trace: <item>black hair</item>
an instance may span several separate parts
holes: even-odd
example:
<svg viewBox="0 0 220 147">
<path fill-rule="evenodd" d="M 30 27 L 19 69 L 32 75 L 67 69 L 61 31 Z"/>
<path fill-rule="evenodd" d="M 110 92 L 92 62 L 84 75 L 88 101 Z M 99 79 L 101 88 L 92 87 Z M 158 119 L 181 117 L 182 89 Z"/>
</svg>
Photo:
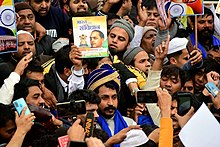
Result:
<svg viewBox="0 0 220 147">
<path fill-rule="evenodd" d="M 75 91 L 74 91 L 70 94 L 69 99 L 70 101 L 85 100 L 86 102 L 87 104 L 87 102 L 93 104 L 100 104 L 101 100 L 99 96 L 93 91 L 86 89 L 79 89 Z"/>
<path fill-rule="evenodd" d="M 19 99 L 19 98 L 23 98 L 26 99 L 26 98 L 29 93 L 28 88 L 33 86 L 37 86 L 40 87 L 39 81 L 27 78 L 23 78 L 25 79 L 22 79 L 19 83 L 15 84 L 14 89 L 13 101 Z"/>
<path fill-rule="evenodd" d="M 204 6 L 204 11 L 203 15 L 199 15 L 198 17 L 202 17 L 203 19 L 203 17 L 212 16 L 214 22 L 214 16 L 213 12 L 209 9 L 205 7 Z M 195 24 L 195 21 L 194 16 L 190 16 L 190 19 L 193 24 Z"/>
<path fill-rule="evenodd" d="M 25 67 L 24 74 L 22 75 L 27 76 L 25 75 L 29 72 L 38 72 L 43 73 L 44 70 L 43 67 L 37 64 L 33 61 L 31 61 L 26 68 Z"/>
<path fill-rule="evenodd" d="M 63 46 L 55 55 L 55 67 L 56 71 L 60 74 L 63 74 L 64 72 L 64 68 L 67 68 L 72 69 L 70 68 L 74 65 L 73 64 L 69 57 L 70 50 L 71 50 L 69 45 L 65 45 L 67 46 Z"/>
<path fill-rule="evenodd" d="M 98 32 L 100 37 L 103 38 L 104 38 L 104 35 L 102 31 L 98 30 L 94 30 L 90 33 L 97 32 Z"/>
<path fill-rule="evenodd" d="M 167 55 L 167 57 L 169 60 L 172 56 L 173 57 L 176 59 L 182 54 L 182 50 L 175 52 Z"/>
<path fill-rule="evenodd" d="M 109 137 L 107 133 L 103 130 L 101 129 L 95 128 L 93 132 L 93 137 L 95 137 L 99 139 L 104 143 L 109 139 Z"/>
<path fill-rule="evenodd" d="M 181 82 L 181 87 L 184 86 L 184 85 L 186 81 L 186 75 L 185 71 L 173 64 L 165 66 L 164 65 L 161 75 L 161 77 L 165 77 L 170 78 L 173 76 L 176 78 L 178 78 L 179 75 Z"/>
<path fill-rule="evenodd" d="M 144 7 L 149 10 L 153 10 L 155 7 L 157 9 L 156 1 L 154 0 L 145 0 L 142 2 L 142 6 L 146 6 Z"/>
<path fill-rule="evenodd" d="M 5 127 L 7 122 L 11 120 L 14 122 L 15 122 L 15 115 L 14 111 L 12 111 L 9 105 L 7 105 L 0 103 L 0 128 L 1 128 Z"/>
<path fill-rule="evenodd" d="M 107 21 L 113 19 L 121 19 L 119 18 L 121 17 L 116 14 L 112 13 L 108 13 L 107 16 Z"/>
</svg>

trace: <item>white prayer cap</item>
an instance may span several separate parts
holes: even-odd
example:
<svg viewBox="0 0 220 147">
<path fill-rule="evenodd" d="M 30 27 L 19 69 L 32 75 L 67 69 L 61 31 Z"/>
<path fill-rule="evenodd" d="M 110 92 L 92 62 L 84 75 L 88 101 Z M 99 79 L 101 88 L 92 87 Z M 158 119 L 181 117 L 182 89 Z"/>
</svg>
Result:
<svg viewBox="0 0 220 147">
<path fill-rule="evenodd" d="M 177 52 L 181 50 L 186 49 L 186 48 L 188 41 L 186 38 L 180 38 L 176 37 L 172 39 L 169 43 L 168 50 L 168 54 L 171 54 Z"/>
<path fill-rule="evenodd" d="M 133 129 L 126 133 L 126 135 L 127 135 L 123 142 L 121 142 L 120 147 L 130 147 L 139 146 L 144 144 L 149 140 L 145 133 L 141 130 L 135 129 Z"/>
<path fill-rule="evenodd" d="M 17 36 L 21 34 L 26 34 L 30 35 L 33 39 L 34 40 L 35 40 L 32 34 L 28 32 L 23 30 L 19 30 L 18 32 L 17 30 Z"/>
</svg>

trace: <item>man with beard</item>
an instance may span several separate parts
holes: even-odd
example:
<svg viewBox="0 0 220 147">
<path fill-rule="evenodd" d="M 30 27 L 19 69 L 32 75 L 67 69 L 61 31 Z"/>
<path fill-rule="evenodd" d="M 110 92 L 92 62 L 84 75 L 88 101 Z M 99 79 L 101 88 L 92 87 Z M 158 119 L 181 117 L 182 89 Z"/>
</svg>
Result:
<svg viewBox="0 0 220 147">
<path fill-rule="evenodd" d="M 51 6 L 51 1 L 49 0 L 28 0 L 29 5 L 33 8 L 33 9 L 35 13 L 37 23 L 38 22 L 46 29 L 47 33 L 47 35 L 49 35 L 54 38 L 65 37 L 66 37 L 67 33 L 67 22 L 69 18 L 68 17 L 60 8 L 57 8 L 53 6 Z"/>
<path fill-rule="evenodd" d="M 108 42 L 109 50 L 112 56 L 117 55 L 120 60 L 124 59 L 123 58 L 123 55 L 125 51 L 129 48 L 130 43 L 134 36 L 134 29 L 131 25 L 130 23 L 123 19 L 119 19 L 121 20 L 116 20 L 111 27 L 110 30 L 108 37 Z"/>
<path fill-rule="evenodd" d="M 36 23 L 35 18 L 34 11 L 31 6 L 24 2 L 20 2 L 15 4 L 15 12 L 19 15 L 20 19 L 18 19 L 17 24 L 17 30 L 24 30 L 30 33 L 34 36 L 38 35 L 37 34 L 36 27 Z M 36 54 L 39 55 L 43 53 L 45 55 L 52 55 L 53 53 L 52 49 L 52 45 L 55 40 L 55 39 L 49 36 L 50 35 L 46 35 L 40 40 L 39 40 L 36 38 L 35 38 Z"/>
<path fill-rule="evenodd" d="M 120 79 L 119 75 L 117 71 L 113 70 L 111 66 L 107 65 L 105 65 L 105 66 L 95 70 L 89 75 L 89 78 L 87 84 L 87 88 L 94 91 L 98 94 L 101 99 L 101 103 L 98 106 L 98 115 L 99 113 L 98 124 L 100 126 L 96 126 L 101 128 L 107 132 L 109 137 L 114 136 L 112 135 L 116 134 L 123 129 L 136 124 L 132 119 L 122 116 L 120 112 L 119 112 L 117 108 L 118 106 L 118 96 L 120 89 Z"/>
<path fill-rule="evenodd" d="M 207 51 L 209 51 L 214 46 L 218 46 L 220 45 L 220 41 L 214 34 L 214 16 L 212 12 L 212 11 L 207 8 L 204 7 L 204 15 L 202 15 L 198 16 L 197 30 L 198 32 L 198 47 L 202 52 L 203 58 L 206 58 L 207 56 Z M 195 36 L 194 32 L 190 34 L 190 39 L 193 45 L 195 45 Z M 191 19 L 191 20 L 194 26 L 194 19 L 195 18 Z"/>
</svg>

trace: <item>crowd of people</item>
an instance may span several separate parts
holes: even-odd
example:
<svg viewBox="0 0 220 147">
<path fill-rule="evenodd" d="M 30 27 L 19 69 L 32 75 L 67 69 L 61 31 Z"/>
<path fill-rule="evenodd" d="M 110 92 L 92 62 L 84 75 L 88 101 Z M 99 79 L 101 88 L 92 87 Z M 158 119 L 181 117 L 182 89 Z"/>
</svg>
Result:
<svg viewBox="0 0 220 147">
<path fill-rule="evenodd" d="M 195 22 L 195 16 L 188 16 L 172 18 L 168 12 L 166 27 L 159 14 L 155 0 L 52 0 L 35 0 L 15 1 L 14 7 L 17 16 L 16 21 L 17 33 L 17 52 L 8 53 L 0 55 L 0 146 L 14 147 L 27 146 L 57 147 L 60 142 L 58 138 L 67 135 L 69 146 L 77 146 L 81 143 L 90 147 L 118 146 L 131 147 L 137 146 L 142 147 L 172 147 L 180 147 L 185 145 L 178 136 L 181 130 L 204 102 L 214 116 L 220 123 L 220 92 L 217 92 L 215 98 L 204 86 L 209 82 L 213 83 L 216 87 L 220 87 L 220 21 L 214 10 L 214 5 L 205 5 L 203 15 L 198 15 Z M 80 49 L 74 44 L 72 24 L 72 17 L 98 16 L 106 15 L 108 34 L 107 38 L 109 53 L 109 57 L 83 58 Z M 65 117 L 59 116 L 57 109 L 57 103 L 72 102 L 84 99 L 85 103 L 86 113 Z M 138 91 L 156 91 L 157 103 L 138 103 Z M 90 39 L 91 47 L 102 47 L 104 39 L 102 31 L 96 30 L 91 33 Z M 184 114 L 179 112 L 180 101 L 179 92 L 190 94 L 190 106 Z M 85 126 L 88 113 L 94 113 L 94 124 L 91 137 L 86 137 Z M 23 97 L 28 106 L 24 108 L 19 115 L 12 103 Z M 32 111 L 28 114 L 24 113 L 28 109 Z M 150 99 L 146 95 L 145 99 Z"/>
</svg>

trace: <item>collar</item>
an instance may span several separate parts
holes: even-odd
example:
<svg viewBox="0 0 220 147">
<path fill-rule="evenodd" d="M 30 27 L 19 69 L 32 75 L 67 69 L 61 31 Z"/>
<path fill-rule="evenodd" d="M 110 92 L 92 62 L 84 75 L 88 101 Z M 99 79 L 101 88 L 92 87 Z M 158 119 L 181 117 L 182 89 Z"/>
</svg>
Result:
<svg viewBox="0 0 220 147">
<path fill-rule="evenodd" d="M 68 86 L 68 84 L 62 80 L 57 72 L 56 73 L 56 74 L 62 86 L 66 91 L 68 89 L 66 89 Z"/>
</svg>

